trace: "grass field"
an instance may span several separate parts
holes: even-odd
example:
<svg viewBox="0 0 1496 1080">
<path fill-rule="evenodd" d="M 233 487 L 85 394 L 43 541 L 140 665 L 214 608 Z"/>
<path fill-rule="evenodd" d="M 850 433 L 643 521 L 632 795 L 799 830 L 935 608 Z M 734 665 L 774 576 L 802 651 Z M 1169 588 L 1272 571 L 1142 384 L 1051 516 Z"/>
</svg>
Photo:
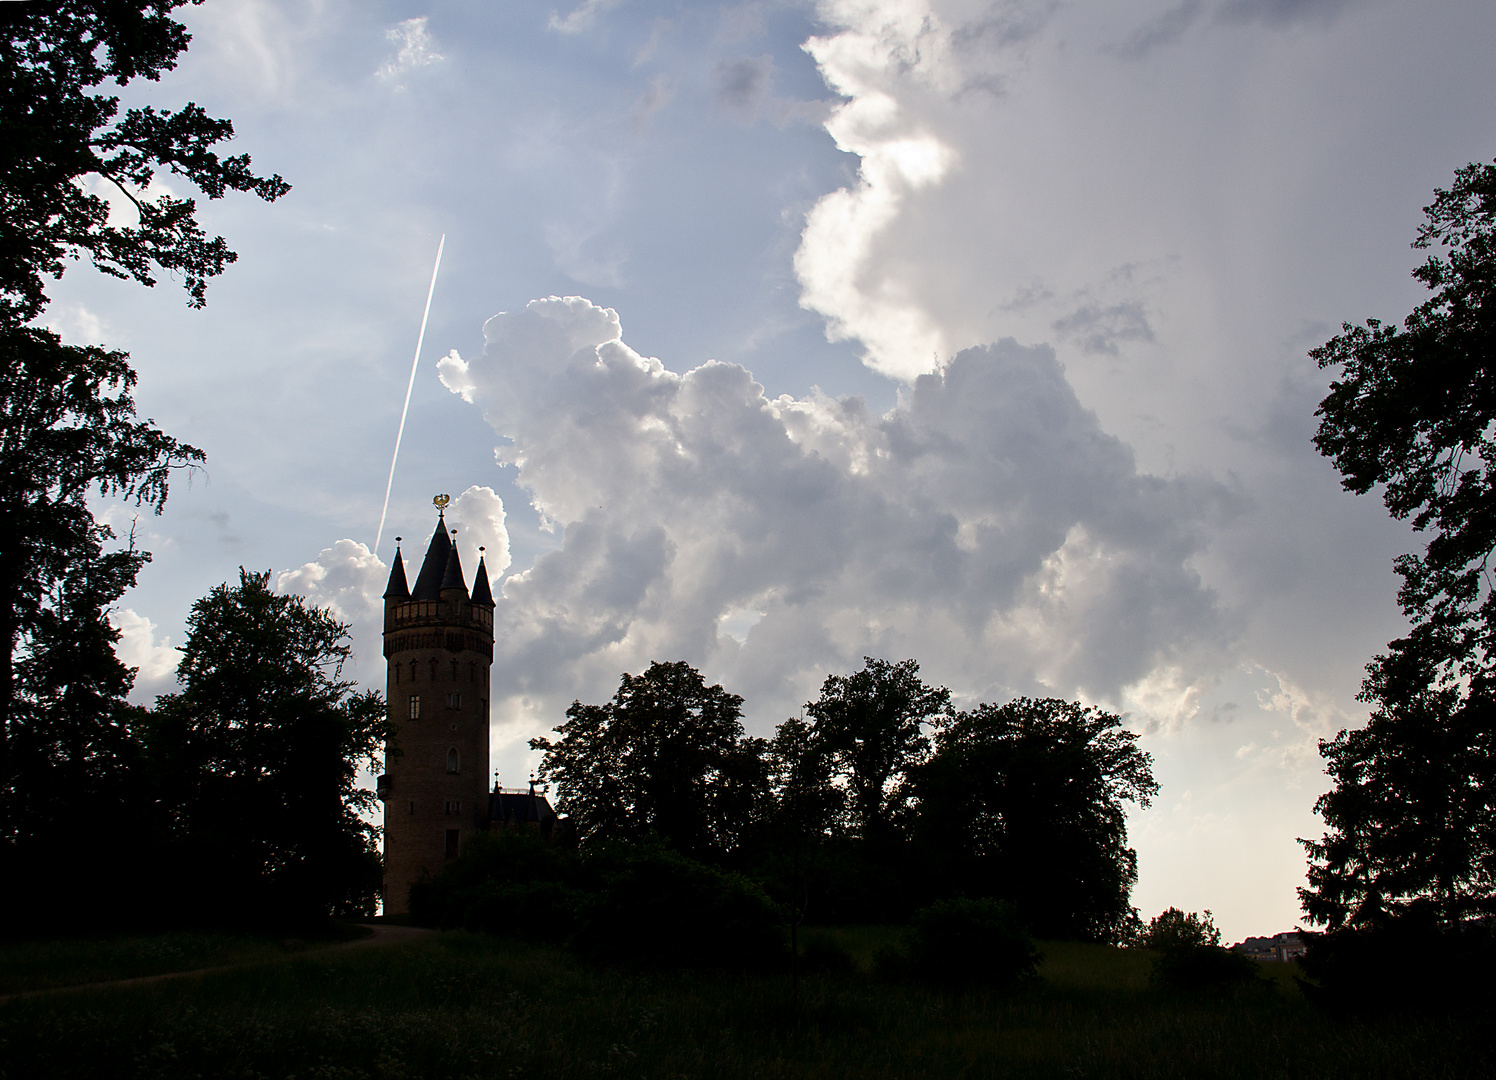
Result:
<svg viewBox="0 0 1496 1080">
<path fill-rule="evenodd" d="M 0 940 L 0 996 L 21 992 L 79 985 L 204 968 L 251 963 L 286 956 L 288 948 L 312 949 L 345 941 L 363 932 L 354 927 L 343 931 L 335 929 L 312 938 L 292 942 L 284 938 L 261 935 L 185 932 L 151 935 L 114 935 L 54 941 Z"/>
<path fill-rule="evenodd" d="M 1443 1018 L 1367 1023 L 1326 1019 L 1283 983 L 1229 998 L 1167 996 L 1147 986 L 1148 955 L 1093 946 L 1048 944 L 1043 983 L 1012 995 L 955 994 L 881 982 L 862 971 L 804 978 L 798 1008 L 790 1000 L 788 975 L 631 974 L 582 966 L 564 951 L 451 932 L 409 944 L 301 955 L 286 961 L 145 986 L 14 999 L 0 1006 L 0 1077 L 224 1078 L 579 1077 L 1138 1077 L 1441 1078 L 1491 1076 L 1490 1027 L 1479 1030 Z M 889 931 L 862 929 L 830 932 L 862 962 L 890 941 Z"/>
</svg>

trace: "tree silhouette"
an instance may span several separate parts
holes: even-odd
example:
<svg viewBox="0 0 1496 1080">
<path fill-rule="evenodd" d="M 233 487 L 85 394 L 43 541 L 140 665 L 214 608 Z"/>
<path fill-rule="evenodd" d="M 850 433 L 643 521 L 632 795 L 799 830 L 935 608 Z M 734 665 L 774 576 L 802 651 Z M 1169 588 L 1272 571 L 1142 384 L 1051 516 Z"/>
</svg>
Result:
<svg viewBox="0 0 1496 1080">
<path fill-rule="evenodd" d="M 926 685 L 918 676 L 919 664 L 911 658 L 896 664 L 866 656 L 863 669 L 849 675 L 827 677 L 817 700 L 807 703 L 804 710 L 814 719 L 815 737 L 847 785 L 851 827 L 862 838 L 881 841 L 892 835 L 896 821 L 907 808 L 909 796 L 909 772 L 927 758 L 930 744 L 925 728 L 949 713 L 950 690 Z"/>
<path fill-rule="evenodd" d="M 184 869 L 180 890 L 202 910 L 254 919 L 282 917 L 291 921 L 372 913 L 381 880 L 374 828 L 359 815 L 374 810 L 374 794 L 357 786 L 360 769 L 377 771 L 390 726 L 382 699 L 375 691 L 357 693 L 340 672 L 350 653 L 349 629 L 325 610 L 307 607 L 304 598 L 272 594 L 268 574 L 241 573 L 238 586 L 221 585 L 192 607 L 179 675 L 181 693 L 161 698 L 151 718 L 146 747 L 159 777 L 159 794 L 175 864 Z"/>
<path fill-rule="evenodd" d="M 555 729 L 558 739 L 532 738 L 530 746 L 545 753 L 538 775 L 557 784 L 560 809 L 569 815 L 579 840 L 643 840 L 656 835 L 694 858 L 733 850 L 757 814 L 765 783 L 762 768 L 762 740 L 745 740 L 740 720 L 742 699 L 717 685 L 707 686 L 699 672 L 683 661 L 669 663 L 654 662 L 638 677 L 624 673 L 613 700 L 597 706 L 576 701 L 567 711 L 567 720 Z"/>
<path fill-rule="evenodd" d="M 1309 887 L 1299 892 L 1309 919 L 1332 927 L 1372 928 L 1417 906 L 1431 906 L 1447 928 L 1471 915 L 1496 912 L 1496 659 L 1496 597 L 1489 575 L 1496 537 L 1496 165 L 1471 164 L 1458 170 L 1450 189 L 1438 189 L 1412 247 L 1433 252 L 1412 275 L 1434 293 L 1399 326 L 1374 320 L 1352 327 L 1309 354 L 1322 366 L 1340 369 L 1320 407 L 1316 445 L 1341 471 L 1343 487 L 1361 495 L 1380 485 L 1388 511 L 1431 535 L 1422 554 L 1408 553 L 1397 559 L 1400 604 L 1413 626 L 1370 663 L 1360 698 L 1373 706 L 1368 727 L 1319 744 L 1335 786 L 1316 804 L 1328 827 L 1323 839 L 1303 841 L 1310 856 Z"/>
<path fill-rule="evenodd" d="M 1121 728 L 1118 715 L 1063 700 L 1021 698 L 1001 706 L 986 705 L 958 714 L 938 732 L 935 755 L 916 774 L 915 790 L 919 799 L 919 842 L 937 855 L 949 890 L 1014 900 L 1026 921 L 1039 935 L 1116 941 L 1132 915 L 1128 896 L 1137 876 L 1135 852 L 1127 846 L 1124 800 L 1147 806 L 1157 790 L 1149 755 L 1137 748 L 1135 735 Z"/>
</svg>

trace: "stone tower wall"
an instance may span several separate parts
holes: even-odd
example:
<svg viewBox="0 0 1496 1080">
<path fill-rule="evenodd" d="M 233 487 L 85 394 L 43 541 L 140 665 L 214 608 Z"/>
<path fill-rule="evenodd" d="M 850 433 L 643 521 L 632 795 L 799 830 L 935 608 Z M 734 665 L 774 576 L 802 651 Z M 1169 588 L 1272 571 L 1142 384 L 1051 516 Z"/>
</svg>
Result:
<svg viewBox="0 0 1496 1080">
<path fill-rule="evenodd" d="M 397 731 L 387 753 L 384 792 L 384 911 L 388 914 L 407 913 L 410 886 L 424 875 L 437 875 L 453 852 L 474 833 L 487 829 L 489 776 L 489 693 L 493 643 L 493 611 L 470 603 L 463 589 L 443 589 L 441 601 L 387 600 L 383 651 L 387 661 L 387 703 Z"/>
</svg>

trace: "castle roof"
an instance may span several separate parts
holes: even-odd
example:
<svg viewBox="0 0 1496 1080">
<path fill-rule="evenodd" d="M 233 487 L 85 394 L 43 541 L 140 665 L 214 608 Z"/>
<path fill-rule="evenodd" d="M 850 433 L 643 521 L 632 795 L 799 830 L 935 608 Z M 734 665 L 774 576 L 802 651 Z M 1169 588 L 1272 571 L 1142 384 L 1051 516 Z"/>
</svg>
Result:
<svg viewBox="0 0 1496 1080">
<path fill-rule="evenodd" d="M 452 588 L 461 589 L 464 597 L 468 595 L 457 546 L 452 543 L 441 582 L 441 590 Z"/>
<path fill-rule="evenodd" d="M 385 599 L 405 600 L 410 598 L 410 591 L 407 580 L 400 548 L 397 541 L 397 548 L 387 587 L 383 595 Z"/>
<path fill-rule="evenodd" d="M 423 601 L 439 601 L 446 574 L 449 558 L 454 555 L 454 547 L 445 525 L 444 516 L 439 514 L 439 520 L 430 542 L 414 587 L 410 592 L 411 599 Z"/>
<path fill-rule="evenodd" d="M 496 607 L 492 594 L 484 556 L 480 555 L 480 561 L 477 570 L 471 596 L 471 601 L 474 606 Z"/>
</svg>

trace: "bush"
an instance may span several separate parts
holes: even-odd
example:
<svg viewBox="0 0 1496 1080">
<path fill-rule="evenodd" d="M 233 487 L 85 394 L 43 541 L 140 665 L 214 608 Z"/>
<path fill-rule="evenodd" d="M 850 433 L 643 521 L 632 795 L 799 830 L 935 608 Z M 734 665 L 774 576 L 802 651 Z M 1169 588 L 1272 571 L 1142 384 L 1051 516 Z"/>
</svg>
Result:
<svg viewBox="0 0 1496 1080">
<path fill-rule="evenodd" d="M 505 830 L 475 834 L 465 843 L 460 857 L 447 864 L 440 875 L 417 882 L 410 890 L 410 920 L 417 925 L 451 929 L 469 925 L 470 918 L 485 921 L 485 928 L 512 935 L 514 930 L 498 928 L 506 924 L 501 914 L 504 902 L 520 903 L 533 886 L 550 885 L 574 889 L 582 886 L 584 872 L 575 853 L 547 841 L 541 834 L 527 830 Z M 538 904 L 543 896 L 559 897 L 554 893 L 537 892 L 525 903 Z M 491 915 L 473 915 L 474 908 L 482 902 Z M 542 918 L 552 918 L 541 905 Z"/>
<path fill-rule="evenodd" d="M 879 969 L 890 974 L 902 974 L 934 982 L 956 985 L 981 985 L 1011 987 L 1036 978 L 1038 965 L 1042 958 L 1024 927 L 1019 923 L 1016 906 L 1006 901 L 958 898 L 939 902 L 917 911 L 912 924 L 907 955 L 899 959 L 886 955 L 879 958 Z"/>
<path fill-rule="evenodd" d="M 1214 926 L 1212 913 L 1208 909 L 1202 914 L 1186 913 L 1179 909 L 1170 907 L 1150 921 L 1138 937 L 1137 943 L 1140 947 L 1163 951 L 1214 946 L 1219 946 L 1221 938 L 1220 930 Z"/>
<path fill-rule="evenodd" d="M 582 906 L 573 943 L 580 954 L 604 962 L 658 966 L 727 967 L 759 967 L 782 960 L 786 951 L 781 913 L 760 887 L 740 875 L 723 872 L 663 848 L 612 846 L 590 852 L 587 869 L 602 876 L 603 887 Z"/>
<path fill-rule="evenodd" d="M 1267 985 L 1260 975 L 1256 962 L 1244 954 L 1212 944 L 1199 945 L 1177 945 L 1163 951 L 1155 961 L 1150 976 L 1151 984 L 1165 989 L 1189 992 L 1216 991 L 1233 991 L 1257 985 Z"/>
<path fill-rule="evenodd" d="M 1373 930 L 1345 928 L 1327 933 L 1307 935 L 1310 945 L 1300 964 L 1314 982 L 1299 981 L 1309 999 L 1334 1011 L 1373 1013 L 1397 1010 L 1438 1011 L 1489 1010 L 1496 995 L 1490 972 L 1496 967 L 1496 938 L 1491 928 L 1478 922 L 1451 929 L 1419 917 L 1417 911 Z"/>
<path fill-rule="evenodd" d="M 587 900 L 586 894 L 555 882 L 537 881 L 494 888 L 472 903 L 463 916 L 464 929 L 533 941 L 564 941 L 575 928 L 577 912 Z"/>
<path fill-rule="evenodd" d="M 852 955 L 835 939 L 823 933 L 813 933 L 806 936 L 799 959 L 801 971 L 808 974 L 850 974 L 856 971 L 857 965 Z"/>
</svg>

